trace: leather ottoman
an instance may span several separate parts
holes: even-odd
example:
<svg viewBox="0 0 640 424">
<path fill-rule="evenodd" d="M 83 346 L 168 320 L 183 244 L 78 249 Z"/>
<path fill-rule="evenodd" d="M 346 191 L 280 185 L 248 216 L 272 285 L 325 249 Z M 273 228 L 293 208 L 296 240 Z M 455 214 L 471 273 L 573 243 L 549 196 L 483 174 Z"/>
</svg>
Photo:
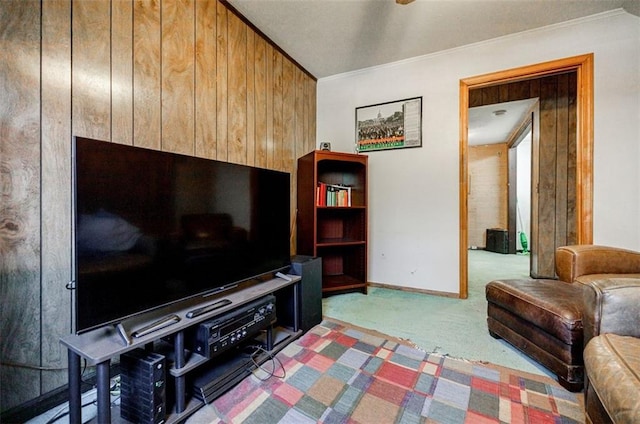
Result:
<svg viewBox="0 0 640 424">
<path fill-rule="evenodd" d="M 583 324 L 582 320 L 583 300 L 583 285 L 568 283 L 556 280 L 538 279 L 515 279 L 511 280 L 496 280 L 486 284 L 486 299 L 488 303 L 488 330 L 493 337 L 503 339 L 556 374 L 559 383 L 568 390 L 576 392 L 582 390 L 584 381 L 583 342 Z"/>
<path fill-rule="evenodd" d="M 588 379 L 585 395 L 585 407 L 587 414 L 587 422 L 595 424 L 615 423 L 620 424 L 640 423 L 640 404 L 639 400 L 640 386 L 640 338 L 606 333 L 591 339 L 588 343 L 584 351 L 585 368 Z"/>
</svg>

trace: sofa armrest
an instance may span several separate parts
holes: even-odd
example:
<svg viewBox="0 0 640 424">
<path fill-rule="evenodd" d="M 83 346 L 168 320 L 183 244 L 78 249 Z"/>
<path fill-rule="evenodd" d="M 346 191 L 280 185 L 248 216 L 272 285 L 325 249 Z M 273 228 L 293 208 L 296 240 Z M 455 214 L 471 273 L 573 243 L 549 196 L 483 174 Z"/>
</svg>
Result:
<svg viewBox="0 0 640 424">
<path fill-rule="evenodd" d="M 583 275 L 598 274 L 629 274 L 640 273 L 640 252 L 613 247 L 594 245 L 574 245 L 560 247 L 556 249 L 555 256 L 556 272 L 560 280 L 571 283 L 579 277 Z"/>
<path fill-rule="evenodd" d="M 583 316 L 584 338 L 584 346 L 592 338 L 604 333 L 613 333 L 624 336 L 640 337 L 640 278 L 606 278 L 592 281 L 585 285 L 583 292 L 584 305 Z"/>
</svg>

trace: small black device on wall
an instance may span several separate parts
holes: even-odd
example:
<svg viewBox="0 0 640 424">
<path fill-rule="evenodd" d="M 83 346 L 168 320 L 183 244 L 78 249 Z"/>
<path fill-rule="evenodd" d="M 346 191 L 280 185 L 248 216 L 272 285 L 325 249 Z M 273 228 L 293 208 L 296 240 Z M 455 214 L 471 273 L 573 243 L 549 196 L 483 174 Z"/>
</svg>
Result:
<svg viewBox="0 0 640 424">
<path fill-rule="evenodd" d="M 321 323 L 322 319 L 322 259 L 318 257 L 299 255 L 292 257 L 290 273 L 301 277 L 301 283 L 299 293 L 300 317 L 299 324 L 302 331 L 306 332 L 316 325 Z"/>
</svg>

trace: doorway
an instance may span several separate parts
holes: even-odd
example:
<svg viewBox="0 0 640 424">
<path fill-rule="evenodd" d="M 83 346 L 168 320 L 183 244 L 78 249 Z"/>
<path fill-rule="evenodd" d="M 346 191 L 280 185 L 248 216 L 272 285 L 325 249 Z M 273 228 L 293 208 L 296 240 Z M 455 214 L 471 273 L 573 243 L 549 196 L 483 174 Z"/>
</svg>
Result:
<svg viewBox="0 0 640 424">
<path fill-rule="evenodd" d="M 592 169 L 593 155 L 593 54 L 588 54 L 479 76 L 460 80 L 460 232 L 459 257 L 460 269 L 459 298 L 468 298 L 468 259 L 467 255 L 468 237 L 468 111 L 471 90 L 482 88 L 497 87 L 565 72 L 575 71 L 576 84 L 575 163 L 575 177 L 571 184 L 575 190 L 575 243 L 590 244 L 592 240 L 592 195 L 593 173 Z"/>
<path fill-rule="evenodd" d="M 529 222 L 530 211 L 531 161 L 524 157 L 525 152 L 530 159 L 532 129 L 537 122 L 539 97 L 497 103 L 487 100 L 486 104 L 469 106 L 468 141 L 468 248 L 472 250 L 483 249 L 503 253 L 515 254 L 517 250 L 523 250 L 521 239 L 529 237 L 528 225 L 524 230 L 523 225 Z M 520 144 L 526 139 L 528 148 Z"/>
</svg>

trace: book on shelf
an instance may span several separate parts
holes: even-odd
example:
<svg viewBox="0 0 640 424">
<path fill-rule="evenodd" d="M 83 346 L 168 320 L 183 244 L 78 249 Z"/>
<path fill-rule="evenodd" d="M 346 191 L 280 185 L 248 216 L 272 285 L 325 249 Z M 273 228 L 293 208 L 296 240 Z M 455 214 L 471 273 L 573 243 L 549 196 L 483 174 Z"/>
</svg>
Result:
<svg viewBox="0 0 640 424">
<path fill-rule="evenodd" d="M 339 207 L 348 207 L 352 206 L 352 187 L 344 185 L 323 183 L 324 182 L 319 182 L 316 189 L 316 203 L 318 206 Z"/>
</svg>

